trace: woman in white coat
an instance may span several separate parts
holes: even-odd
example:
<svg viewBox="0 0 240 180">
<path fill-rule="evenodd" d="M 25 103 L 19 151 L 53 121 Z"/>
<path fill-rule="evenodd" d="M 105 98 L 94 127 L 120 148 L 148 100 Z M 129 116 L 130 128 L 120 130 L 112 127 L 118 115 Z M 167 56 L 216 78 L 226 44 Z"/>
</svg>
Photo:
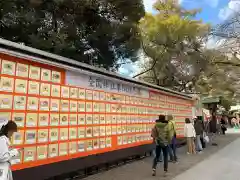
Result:
<svg viewBox="0 0 240 180">
<path fill-rule="evenodd" d="M 185 119 L 184 134 L 185 138 L 186 136 L 187 142 L 187 146 L 188 150 L 187 154 L 196 154 L 194 139 L 196 138 L 196 134 L 195 129 L 189 118 L 187 118 Z"/>
<path fill-rule="evenodd" d="M 2 120 L 0 118 L 0 180 L 13 180 L 12 176 L 11 165 L 10 161 L 19 154 L 19 150 L 15 149 L 9 149 L 10 144 L 10 140 L 8 140 L 12 137 L 13 133 L 17 131 L 17 126 L 15 122 L 14 121 Z"/>
</svg>

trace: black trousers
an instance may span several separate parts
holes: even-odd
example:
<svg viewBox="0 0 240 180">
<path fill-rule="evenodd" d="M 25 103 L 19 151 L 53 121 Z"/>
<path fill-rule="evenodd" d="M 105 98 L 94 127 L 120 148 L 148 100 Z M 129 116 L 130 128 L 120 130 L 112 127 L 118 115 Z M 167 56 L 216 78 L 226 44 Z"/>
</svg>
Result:
<svg viewBox="0 0 240 180">
<path fill-rule="evenodd" d="M 222 127 L 221 130 L 222 130 L 222 134 L 225 135 L 226 134 L 225 131 L 226 133 L 226 128 L 224 127 Z"/>
<path fill-rule="evenodd" d="M 200 139 L 201 140 L 202 148 L 206 148 L 206 144 L 202 136 Z"/>
<path fill-rule="evenodd" d="M 155 157 L 153 161 L 153 165 L 152 168 L 155 169 L 156 169 L 159 157 L 160 157 L 161 152 L 163 152 L 164 169 L 164 171 L 166 171 L 168 170 L 168 154 L 169 148 L 166 144 L 166 146 L 164 145 L 160 146 L 162 145 L 156 145 L 155 153 Z"/>
</svg>

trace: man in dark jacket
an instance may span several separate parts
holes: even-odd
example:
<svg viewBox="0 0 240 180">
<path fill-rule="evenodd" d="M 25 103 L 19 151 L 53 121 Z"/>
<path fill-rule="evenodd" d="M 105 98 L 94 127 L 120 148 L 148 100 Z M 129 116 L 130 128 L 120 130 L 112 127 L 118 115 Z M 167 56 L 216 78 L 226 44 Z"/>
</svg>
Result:
<svg viewBox="0 0 240 180">
<path fill-rule="evenodd" d="M 162 162 L 163 160 L 163 154 L 161 150 L 159 157 L 158 162 Z M 155 149 L 153 150 L 154 158 L 156 155 Z M 156 122 L 155 123 L 159 122 L 159 119 L 158 119 L 154 121 Z M 154 141 L 154 143 L 155 143 L 155 142 Z"/>
<path fill-rule="evenodd" d="M 196 147 L 198 152 L 202 152 L 203 148 L 202 145 L 201 138 L 203 135 L 203 123 L 198 117 L 195 121 L 194 126 L 196 134 Z"/>
<path fill-rule="evenodd" d="M 168 151 L 169 145 L 172 139 L 168 126 L 168 120 L 167 122 L 164 115 L 160 115 L 159 118 L 159 120 L 157 120 L 155 125 L 152 130 L 152 134 L 151 135 L 156 145 L 155 154 L 156 154 L 154 159 L 153 162 L 152 171 L 153 169 L 152 175 L 155 176 L 156 174 L 156 168 L 161 151 L 163 152 L 164 162 L 164 172 L 167 173 L 168 169 Z"/>
<path fill-rule="evenodd" d="M 201 120 L 203 131 L 203 132 L 200 139 L 201 139 L 202 148 L 205 149 L 206 147 L 206 143 L 204 139 L 204 135 L 206 132 L 205 127 L 204 120 L 203 116 L 197 116 L 198 119 Z"/>
</svg>

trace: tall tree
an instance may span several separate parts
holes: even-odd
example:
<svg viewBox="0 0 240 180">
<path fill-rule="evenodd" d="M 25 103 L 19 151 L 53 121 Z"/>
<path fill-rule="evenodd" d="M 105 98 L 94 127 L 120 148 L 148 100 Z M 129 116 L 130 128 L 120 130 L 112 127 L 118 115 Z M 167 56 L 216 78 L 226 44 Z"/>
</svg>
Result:
<svg viewBox="0 0 240 180">
<path fill-rule="evenodd" d="M 140 23 L 140 27 L 142 38 L 142 45 L 144 54 L 148 57 L 148 61 L 145 62 L 145 71 L 139 74 L 142 79 L 158 85 L 168 87 L 180 91 L 186 91 L 190 86 L 195 83 L 197 78 L 206 66 L 209 63 L 202 52 L 204 39 L 210 26 L 192 18 L 200 11 L 198 10 L 185 10 L 172 1 L 163 2 L 159 0 L 155 3 L 154 7 L 157 12 L 156 14 L 146 14 Z"/>
<path fill-rule="evenodd" d="M 218 62 L 224 65 L 228 65 L 240 67 L 240 13 L 236 11 L 235 12 L 233 11 L 232 15 L 229 17 L 223 22 L 214 27 L 210 32 L 211 37 L 213 37 L 216 43 L 215 48 L 216 49 L 226 54 L 231 58 L 227 59 L 231 61 L 222 62 Z"/>
<path fill-rule="evenodd" d="M 218 96 L 222 97 L 222 102 L 224 103 L 220 103 L 227 109 L 229 109 L 229 105 L 236 103 L 239 100 L 240 96 L 239 83 L 238 79 L 240 78 L 239 69 L 239 67 L 234 67 L 232 66 L 219 63 L 217 62 L 227 62 L 228 58 L 225 54 L 220 52 L 216 50 L 209 50 L 206 54 L 207 57 L 209 61 L 209 64 L 201 74 L 198 79 L 195 85 L 195 90 L 200 93 L 204 96 Z"/>
<path fill-rule="evenodd" d="M 79 61 L 94 65 L 100 65 L 107 69 L 118 68 L 118 60 L 131 59 L 134 61 L 141 44 L 138 37 L 137 24 L 140 19 L 144 16 L 144 8 L 142 0 L 133 0 L 129 1 L 125 0 L 8 0 L 0 1 L 0 36 L 9 40 L 23 43 L 29 46 L 75 59 Z"/>
</svg>

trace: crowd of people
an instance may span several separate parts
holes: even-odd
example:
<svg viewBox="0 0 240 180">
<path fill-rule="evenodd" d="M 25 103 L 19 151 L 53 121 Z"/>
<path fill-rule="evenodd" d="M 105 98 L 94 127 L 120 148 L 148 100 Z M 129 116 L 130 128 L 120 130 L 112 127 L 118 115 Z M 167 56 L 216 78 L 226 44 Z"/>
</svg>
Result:
<svg viewBox="0 0 240 180">
<path fill-rule="evenodd" d="M 178 162 L 178 159 L 176 151 L 177 147 L 177 137 L 176 126 L 173 115 L 164 116 L 166 115 L 159 115 L 159 117 L 156 121 L 156 123 L 152 130 L 151 135 L 153 139 L 156 146 L 155 151 L 155 156 L 153 161 L 152 170 L 152 175 L 155 176 L 156 174 L 156 169 L 158 162 L 163 161 L 164 166 L 164 172 L 167 173 L 168 169 L 169 156 L 171 162 L 176 163 Z M 211 141 L 213 146 L 218 144 L 214 143 L 214 138 L 218 131 L 216 126 L 210 124 L 214 121 L 203 121 L 201 116 L 192 119 L 186 118 L 185 121 L 184 132 L 184 136 L 187 141 L 187 154 L 193 154 L 202 153 L 208 142 Z M 2 120 L 0 118 L 0 180 L 12 180 L 11 165 L 10 161 L 20 153 L 23 149 L 10 149 L 10 138 L 12 137 L 13 133 L 17 131 L 17 126 L 14 121 Z M 224 136 L 227 129 L 227 122 L 226 117 L 222 117 L 220 123 L 216 123 L 220 125 L 221 132 Z M 232 120 L 235 126 L 237 126 L 236 120 Z M 211 135 L 210 141 L 208 135 Z"/>
<path fill-rule="evenodd" d="M 178 161 L 176 150 L 177 145 L 176 132 L 176 126 L 172 115 L 164 116 L 166 115 L 159 115 L 159 117 L 156 121 L 156 123 L 152 130 L 152 134 L 151 135 L 153 139 L 156 146 L 154 158 L 152 168 L 152 175 L 156 177 L 156 169 L 158 162 L 163 162 L 164 172 L 165 174 L 168 172 L 168 168 L 169 156 L 170 158 L 170 162 L 177 163 Z M 186 118 L 185 121 L 184 132 L 184 136 L 187 142 L 187 154 L 201 154 L 204 148 L 206 148 L 206 144 L 210 142 L 217 147 L 217 144 L 214 139 L 218 131 L 215 123 L 215 128 L 213 128 L 213 120 L 207 121 L 203 121 L 202 116 L 194 117 L 192 119 Z M 223 116 L 220 122 L 220 132 L 224 135 L 227 129 L 227 123 Z"/>
</svg>

